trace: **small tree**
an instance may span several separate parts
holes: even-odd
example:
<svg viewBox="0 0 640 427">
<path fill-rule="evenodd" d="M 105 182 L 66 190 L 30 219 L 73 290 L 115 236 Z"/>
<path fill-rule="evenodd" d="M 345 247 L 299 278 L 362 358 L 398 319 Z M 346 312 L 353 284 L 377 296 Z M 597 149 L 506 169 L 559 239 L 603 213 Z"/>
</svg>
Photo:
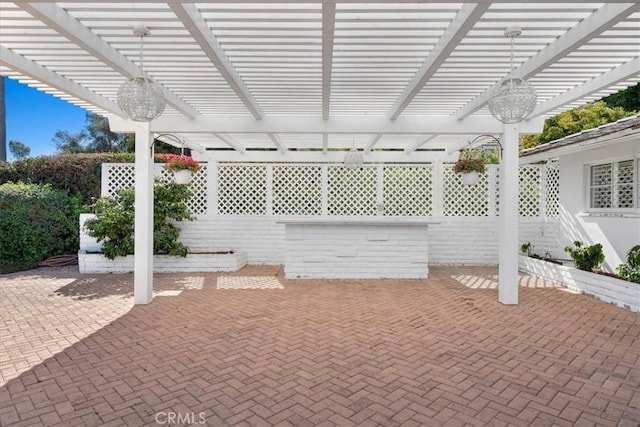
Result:
<svg viewBox="0 0 640 427">
<path fill-rule="evenodd" d="M 57 130 L 52 138 L 52 139 L 59 153 L 64 154 L 72 154 L 83 153 L 86 149 L 84 145 L 84 142 L 87 136 L 85 132 L 81 131 L 74 133 L 64 130 Z"/>
<path fill-rule="evenodd" d="M 9 143 L 9 149 L 11 153 L 16 160 L 22 160 L 26 158 L 30 155 L 31 149 L 25 144 L 19 141 L 11 140 Z"/>
</svg>

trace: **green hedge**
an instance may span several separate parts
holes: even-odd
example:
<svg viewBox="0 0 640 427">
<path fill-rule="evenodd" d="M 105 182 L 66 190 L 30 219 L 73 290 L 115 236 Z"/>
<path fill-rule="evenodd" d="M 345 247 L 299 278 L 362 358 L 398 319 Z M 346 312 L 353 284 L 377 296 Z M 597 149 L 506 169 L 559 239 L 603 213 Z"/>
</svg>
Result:
<svg viewBox="0 0 640 427">
<path fill-rule="evenodd" d="M 49 185 L 3 183 L 0 188 L 0 274 L 32 268 L 41 261 L 52 256 L 66 254 L 75 254 L 78 250 L 78 221 L 80 209 L 79 198 L 69 196 L 66 192 L 54 189 Z"/>
<path fill-rule="evenodd" d="M 100 197 L 101 163 L 114 163 L 133 162 L 135 156 L 131 153 L 92 153 L 90 154 L 66 154 L 31 158 L 11 163 L 0 162 L 0 184 L 8 182 L 20 182 L 40 184 L 49 184 L 55 189 L 63 190 L 71 195 L 81 194 L 83 204 L 90 204 L 92 200 Z"/>
</svg>

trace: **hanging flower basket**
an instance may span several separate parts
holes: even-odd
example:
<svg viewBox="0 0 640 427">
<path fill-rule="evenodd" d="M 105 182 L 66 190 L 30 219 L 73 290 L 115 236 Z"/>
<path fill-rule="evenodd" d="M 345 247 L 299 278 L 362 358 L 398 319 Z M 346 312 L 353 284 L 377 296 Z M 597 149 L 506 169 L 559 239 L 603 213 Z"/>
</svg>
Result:
<svg viewBox="0 0 640 427">
<path fill-rule="evenodd" d="M 154 156 L 165 163 L 164 168 L 166 171 L 173 173 L 175 182 L 179 184 L 189 184 L 194 173 L 200 169 L 200 165 L 190 156 L 160 153 Z"/>
<path fill-rule="evenodd" d="M 480 173 L 485 173 L 485 164 L 483 160 L 476 158 L 470 159 L 461 159 L 457 162 L 455 164 L 453 168 L 453 172 L 460 174 L 463 184 L 468 185 L 473 185 L 477 183 Z"/>
</svg>

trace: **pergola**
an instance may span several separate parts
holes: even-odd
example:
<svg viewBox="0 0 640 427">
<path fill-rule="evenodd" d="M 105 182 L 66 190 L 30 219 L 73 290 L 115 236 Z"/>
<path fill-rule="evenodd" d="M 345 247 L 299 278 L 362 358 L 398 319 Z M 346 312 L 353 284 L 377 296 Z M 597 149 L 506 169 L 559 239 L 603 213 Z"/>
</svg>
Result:
<svg viewBox="0 0 640 427">
<path fill-rule="evenodd" d="M 499 301 L 517 305 L 518 187 L 518 135 L 540 131 L 545 117 L 595 100 L 640 81 L 640 3 L 625 1 L 477 1 L 243 0 L 212 1 L 146 0 L 135 2 L 65 1 L 0 1 L 0 73 L 109 118 L 112 130 L 136 133 L 136 246 L 135 301 L 143 305 L 152 299 L 152 160 L 148 152 L 155 134 L 178 133 L 199 159 L 223 161 L 340 162 L 354 139 L 368 162 L 450 162 L 475 134 L 500 135 L 505 150 L 501 167 L 499 284 Z M 493 91 L 510 72 L 510 44 L 503 31 L 510 25 L 522 26 L 523 34 L 515 42 L 515 68 L 511 75 L 528 79 L 538 93 L 537 106 L 525 122 L 504 125 L 492 117 L 486 107 Z M 160 83 L 168 105 L 163 115 L 148 124 L 126 119 L 116 102 L 118 88 L 128 77 L 145 75 Z M 138 61 L 138 40 L 132 33 L 133 25 L 144 25 L 152 31 L 145 40 L 144 71 Z"/>
</svg>

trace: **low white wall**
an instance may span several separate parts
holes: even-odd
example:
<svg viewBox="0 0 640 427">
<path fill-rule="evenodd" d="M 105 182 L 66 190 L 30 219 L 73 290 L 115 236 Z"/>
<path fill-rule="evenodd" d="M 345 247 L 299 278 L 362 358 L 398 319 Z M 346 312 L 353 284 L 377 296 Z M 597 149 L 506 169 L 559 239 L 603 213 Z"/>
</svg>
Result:
<svg viewBox="0 0 640 427">
<path fill-rule="evenodd" d="M 595 297 L 600 300 L 614 304 L 620 307 L 627 308 L 634 312 L 640 312 L 640 284 L 636 284 L 626 281 L 606 276 L 579 270 L 571 267 L 558 265 L 524 256 L 519 256 L 519 270 L 553 281 L 566 287 Z"/>
<path fill-rule="evenodd" d="M 432 225 L 420 224 L 387 224 L 370 222 L 364 223 L 286 223 L 285 277 L 289 278 L 319 278 L 342 279 L 392 278 L 412 278 L 419 279 L 428 277 L 428 228 Z"/>
<path fill-rule="evenodd" d="M 246 251 L 249 264 L 283 264 L 285 257 L 285 225 L 276 223 L 283 217 L 275 216 L 224 216 L 202 215 L 196 221 L 180 223 L 182 241 L 194 252 L 226 250 Z M 434 217 L 429 219 L 441 223 L 429 225 L 429 264 L 434 265 L 458 264 L 469 265 L 495 265 L 498 261 L 498 217 Z M 541 255 L 548 251 L 553 257 L 563 256 L 557 243 L 558 220 L 537 218 L 520 218 L 519 242 L 532 242 L 535 246 L 535 251 Z M 96 245 L 95 240 L 81 234 L 81 250 L 89 250 Z M 82 216 L 81 225 L 86 217 Z"/>
<path fill-rule="evenodd" d="M 238 271 L 247 264 L 247 257 L 245 252 L 236 252 L 232 254 L 190 254 L 186 257 L 180 257 L 164 255 L 154 255 L 154 272 L 163 273 L 194 272 L 231 272 Z M 84 251 L 80 251 L 78 255 L 79 273 L 128 273 L 134 271 L 134 256 L 118 257 L 114 260 L 109 260 L 101 254 L 89 254 Z"/>
</svg>

